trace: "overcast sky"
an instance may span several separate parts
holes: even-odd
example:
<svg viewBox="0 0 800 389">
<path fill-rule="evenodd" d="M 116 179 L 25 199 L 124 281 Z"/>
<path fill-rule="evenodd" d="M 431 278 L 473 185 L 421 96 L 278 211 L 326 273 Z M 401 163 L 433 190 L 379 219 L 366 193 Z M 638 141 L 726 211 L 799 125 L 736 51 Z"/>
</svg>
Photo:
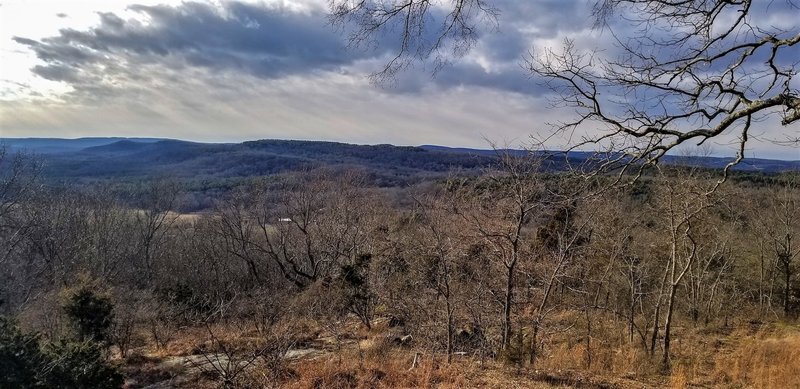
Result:
<svg viewBox="0 0 800 389">
<path fill-rule="evenodd" d="M 487 141 L 523 143 L 532 135 L 548 136 L 551 123 L 571 113 L 548 108 L 547 89 L 520 66 L 528 50 L 558 45 L 567 37 L 575 38 L 579 46 L 611 49 L 609 33 L 592 29 L 591 2 L 560 0 L 534 1 L 495 0 L 501 12 L 498 31 L 482 33 L 475 50 L 434 77 L 420 65 L 401 74 L 395 86 L 379 87 L 370 84 L 365 76 L 386 62 L 391 44 L 373 49 L 347 49 L 344 37 L 326 23 L 326 0 L 222 1 L 76 1 L 0 1 L 0 137 L 59 137 L 114 136 L 164 137 L 202 141 L 237 141 L 268 138 L 326 140 L 371 144 L 384 143 L 407 145 L 434 144 L 454 146 L 487 147 Z M 750 144 L 748 157 L 800 159 L 800 150 L 757 141 Z M 724 138 L 712 146 L 715 155 L 733 154 L 732 148 Z M 774 130 L 775 123 L 761 123 L 755 134 Z M 548 144 L 553 148 L 563 147 L 569 140 L 557 137 Z"/>
</svg>

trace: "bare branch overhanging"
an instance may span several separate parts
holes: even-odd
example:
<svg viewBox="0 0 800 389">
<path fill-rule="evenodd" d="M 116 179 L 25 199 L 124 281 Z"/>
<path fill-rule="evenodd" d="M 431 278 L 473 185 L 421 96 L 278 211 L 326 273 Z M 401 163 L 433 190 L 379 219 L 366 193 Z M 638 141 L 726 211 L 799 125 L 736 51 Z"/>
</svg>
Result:
<svg viewBox="0 0 800 389">
<path fill-rule="evenodd" d="M 648 166 L 655 164 L 665 155 L 682 145 L 702 145 L 709 140 L 736 137 L 736 158 L 724 168 L 724 173 L 743 159 L 753 123 L 777 116 L 781 126 L 795 126 L 800 119 L 800 92 L 795 78 L 800 60 L 800 24 L 782 28 L 775 27 L 768 17 L 783 11 L 779 6 L 744 0 L 599 0 L 594 7 L 596 27 L 611 34 L 615 42 L 615 54 L 580 51 L 570 39 L 561 50 L 535 48 L 525 60 L 528 70 L 537 75 L 552 89 L 553 105 L 575 109 L 575 119 L 552 124 L 554 132 L 587 132 L 581 140 L 571 142 L 568 150 L 589 149 L 601 151 L 591 163 L 593 171 L 610 171 L 637 176 Z M 477 41 L 482 22 L 496 27 L 499 10 L 486 0 L 435 1 L 431 0 L 330 0 L 331 21 L 353 27 L 350 38 L 353 45 L 376 44 L 387 36 L 399 39 L 386 66 L 371 76 L 375 82 L 392 80 L 396 73 L 416 63 L 433 59 L 437 70 L 450 59 L 466 54 Z M 798 145 L 793 135 L 783 139 L 766 139 L 778 144 Z M 791 0 L 787 0 L 783 6 L 799 13 L 800 8 Z"/>
<path fill-rule="evenodd" d="M 527 63 L 530 71 L 543 77 L 555 93 L 554 103 L 576 109 L 576 119 L 554 125 L 557 131 L 574 131 L 580 127 L 591 130 L 602 129 L 597 135 L 588 135 L 571 147 L 575 149 L 590 145 L 605 145 L 607 153 L 599 164 L 603 171 L 618 169 L 625 174 L 632 162 L 641 169 L 656 163 L 667 153 L 684 144 L 703 145 L 706 141 L 724 134 L 738 134 L 737 157 L 724 168 L 725 173 L 743 159 L 752 123 L 778 114 L 784 127 L 800 120 L 800 100 L 796 86 L 792 84 L 800 58 L 791 56 L 800 39 L 800 27 L 784 30 L 759 25 L 752 15 L 753 1 L 603 0 L 595 8 L 599 26 L 610 30 L 620 52 L 617 57 L 607 58 L 600 53 L 585 53 L 578 51 L 570 40 L 561 51 L 547 50 L 540 54 L 528 56 Z M 628 38 L 620 37 L 611 22 L 620 18 L 636 29 Z"/>
</svg>

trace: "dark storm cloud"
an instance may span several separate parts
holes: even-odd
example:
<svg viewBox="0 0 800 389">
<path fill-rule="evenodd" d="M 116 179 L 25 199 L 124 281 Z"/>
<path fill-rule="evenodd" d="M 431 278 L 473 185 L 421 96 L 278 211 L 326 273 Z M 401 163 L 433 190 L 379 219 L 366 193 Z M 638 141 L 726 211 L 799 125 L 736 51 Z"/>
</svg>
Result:
<svg viewBox="0 0 800 389">
<path fill-rule="evenodd" d="M 77 70 L 73 67 L 62 65 L 56 65 L 44 66 L 38 65 L 31 69 L 36 74 L 43 78 L 54 81 L 61 81 L 69 83 L 75 83 L 80 82 L 80 76 Z"/>
<path fill-rule="evenodd" d="M 497 0 L 494 5 L 501 10 L 500 22 L 501 28 L 523 28 L 527 26 L 535 27 L 537 36 L 547 38 L 555 36 L 561 33 L 578 31 L 592 25 L 594 21 L 592 16 L 593 2 L 584 0 L 546 0 L 530 1 L 508 0 Z"/>
<path fill-rule="evenodd" d="M 348 49 L 344 35 L 332 30 L 322 11 L 296 12 L 282 8 L 231 1 L 219 6 L 191 1 L 177 6 L 153 6 L 133 5 L 128 8 L 144 17 L 137 19 L 124 19 L 114 13 L 100 13 L 99 25 L 87 30 L 63 29 L 55 36 L 38 41 L 16 36 L 15 41 L 29 47 L 45 63 L 31 69 L 34 73 L 46 79 L 65 82 L 84 95 L 111 95 L 125 92 L 120 81 L 133 81 L 141 88 L 147 80 L 158 77 L 158 67 L 172 71 L 188 68 L 237 72 L 265 79 L 329 71 L 370 73 L 382 65 L 400 42 L 388 35 L 380 37 L 376 50 Z M 577 29 L 584 23 L 563 23 L 565 16 L 584 17 L 588 14 L 586 3 L 553 1 L 533 2 L 517 2 L 502 0 L 497 3 L 502 12 L 500 32 L 482 31 L 476 50 L 483 59 L 481 65 L 469 59 L 457 60 L 433 79 L 426 72 L 413 69 L 399 75 L 398 91 L 414 93 L 429 85 L 445 88 L 469 85 L 536 95 L 543 93 L 520 66 L 521 58 L 532 47 L 535 39 L 553 37 L 564 29 Z M 446 15 L 437 9 L 429 14 L 434 23 Z"/>
<path fill-rule="evenodd" d="M 237 69 L 267 78 L 317 69 L 327 69 L 352 62 L 356 58 L 355 53 L 345 50 L 340 38 L 327 29 L 322 15 L 297 13 L 239 3 L 227 3 L 223 10 L 202 3 L 185 3 L 178 7 L 133 5 L 130 9 L 146 16 L 149 22 L 144 24 L 134 20 L 125 20 L 112 13 L 100 13 L 100 25 L 87 31 L 69 29 L 61 30 L 59 36 L 43 39 L 40 43 L 24 38 L 14 38 L 19 43 L 27 45 L 48 65 L 33 70 L 40 75 L 47 75 L 49 67 L 69 66 L 79 68 L 102 61 L 114 61 L 122 58 L 136 62 L 157 62 L 169 57 L 189 65 L 219 69 Z"/>
</svg>

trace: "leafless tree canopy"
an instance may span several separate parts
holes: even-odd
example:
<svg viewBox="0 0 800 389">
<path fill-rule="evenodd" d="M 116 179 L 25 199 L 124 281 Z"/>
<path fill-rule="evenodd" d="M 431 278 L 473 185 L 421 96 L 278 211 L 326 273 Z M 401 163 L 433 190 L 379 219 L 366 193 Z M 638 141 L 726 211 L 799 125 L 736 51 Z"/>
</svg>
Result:
<svg viewBox="0 0 800 389">
<path fill-rule="evenodd" d="M 709 194 L 706 190 L 713 177 L 707 170 L 660 165 L 631 186 L 608 189 L 609 196 L 594 196 L 582 176 L 548 172 L 539 158 L 499 152 L 496 167 L 479 175 L 453 176 L 407 188 L 376 188 L 362 173 L 322 169 L 250 182 L 219 198 L 215 207 L 198 213 L 180 213 L 184 190 L 161 179 L 145 184 L 133 195 L 114 187 L 77 185 L 51 190 L 41 182 L 30 156 L 12 157 L 0 180 L 0 317 L 13 317 L 48 341 L 72 337 L 73 331 L 62 312 L 60 297 L 84 288 L 114 305 L 106 346 L 122 357 L 113 362 L 130 369 L 150 364 L 150 353 L 173 356 L 203 377 L 226 387 L 290 386 L 319 370 L 303 370 L 302 363 L 325 364 L 325 360 L 383 366 L 399 363 L 404 374 L 417 374 L 421 363 L 440 362 L 458 369 L 475 363 L 513 363 L 520 371 L 576 369 L 620 375 L 619 364 L 643 379 L 651 369 L 679 374 L 687 358 L 700 365 L 719 357 L 713 379 L 730 363 L 732 349 L 705 350 L 714 342 L 748 342 L 742 336 L 757 327 L 787 329 L 800 313 L 800 246 L 800 201 L 796 175 L 739 177 Z M 777 353 L 764 365 L 749 368 L 773 372 L 787 359 Z M 387 378 L 373 378 L 386 387 L 421 387 L 420 381 L 401 386 Z M 145 371 L 129 370 L 140 379 L 160 378 Z M 312 353 L 313 359 L 294 361 L 288 356 Z M 306 387 L 336 387 L 313 380 Z M 796 381 L 794 371 L 787 369 L 783 379 Z M 795 343 L 768 349 L 796 350 Z M 736 351 L 752 355 L 750 347 Z"/>
<path fill-rule="evenodd" d="M 371 75 L 372 80 L 379 83 L 392 80 L 396 73 L 416 63 L 433 57 L 435 65 L 434 72 L 447 63 L 451 57 L 459 57 L 465 55 L 476 42 L 481 27 L 495 27 L 498 11 L 486 0 L 348 0 L 329 0 L 331 12 L 330 20 L 335 25 L 347 28 L 350 42 L 354 46 L 388 45 L 393 51 L 384 67 Z"/>
<path fill-rule="evenodd" d="M 528 58 L 529 70 L 543 77 L 557 94 L 555 104 L 577 109 L 576 120 L 557 124 L 557 130 L 571 131 L 579 127 L 604 130 L 597 135 L 587 137 L 573 147 L 599 143 L 618 153 L 610 157 L 603 167 L 627 165 L 632 160 L 652 164 L 672 149 L 684 143 L 701 145 L 709 139 L 723 135 L 737 134 L 738 140 L 738 158 L 729 166 L 742 160 L 753 124 L 778 115 L 783 126 L 791 125 L 800 119 L 800 101 L 797 81 L 793 79 L 797 72 L 800 25 L 787 30 L 771 26 L 769 17 L 776 12 L 761 3 L 750 1 L 678 1 L 607 0 L 597 3 L 595 10 L 598 25 L 614 35 L 618 56 L 602 52 L 579 52 L 571 40 L 560 50 L 545 50 Z M 792 9 L 796 9 L 792 2 L 787 2 Z"/>
<path fill-rule="evenodd" d="M 773 19 L 784 12 L 800 12 L 794 1 L 708 0 L 599 0 L 594 7 L 596 33 L 613 37 L 614 46 L 589 52 L 581 49 L 569 38 L 561 48 L 533 47 L 524 62 L 530 72 L 538 76 L 552 91 L 552 102 L 555 106 L 575 109 L 574 119 L 551 124 L 556 132 L 579 132 L 584 135 L 570 145 L 571 149 L 590 147 L 600 149 L 602 170 L 632 170 L 656 163 L 663 156 L 680 145 L 702 145 L 710 139 L 731 141 L 737 148 L 737 157 L 728 168 L 742 160 L 748 139 L 761 135 L 753 129 L 755 123 L 764 121 L 764 126 L 795 126 L 800 116 L 800 91 L 795 77 L 800 59 L 800 21 L 789 27 L 776 27 Z M 333 0 L 331 4 L 332 20 L 352 27 L 351 42 L 358 45 L 367 42 L 387 45 L 395 54 L 374 77 L 381 80 L 391 77 L 411 63 L 432 58 L 440 70 L 445 47 L 462 56 L 474 44 L 483 20 L 496 21 L 500 11 L 488 1 L 477 0 L 439 1 L 419 0 L 343 1 Z M 765 140 L 792 145 L 798 144 L 798 136 L 778 137 L 766 132 Z M 392 38 L 400 42 L 396 48 L 391 47 Z"/>
</svg>

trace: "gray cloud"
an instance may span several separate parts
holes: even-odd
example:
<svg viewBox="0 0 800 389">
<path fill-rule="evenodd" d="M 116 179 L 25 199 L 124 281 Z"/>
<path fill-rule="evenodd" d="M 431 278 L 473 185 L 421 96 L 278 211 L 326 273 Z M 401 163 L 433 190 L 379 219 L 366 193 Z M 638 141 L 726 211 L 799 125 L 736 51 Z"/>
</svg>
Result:
<svg viewBox="0 0 800 389">
<path fill-rule="evenodd" d="M 193 2 L 172 6 L 130 6 L 139 17 L 128 19 L 121 14 L 101 13 L 97 25 L 87 29 L 64 29 L 54 36 L 36 40 L 18 36 L 14 40 L 30 49 L 42 63 L 31 69 L 37 76 L 70 85 L 73 91 L 54 99 L 49 97 L 12 101 L 0 105 L 0 128 L 16 135 L 80 136 L 95 135 L 167 136 L 187 139 L 238 140 L 267 137 L 322 139 L 357 142 L 414 144 L 427 143 L 484 146 L 483 136 L 499 141 L 524 141 L 528 134 L 552 135 L 546 123 L 569 117 L 573 112 L 548 109 L 546 95 L 550 92 L 520 66 L 521 59 L 530 49 L 559 44 L 564 37 L 576 37 L 579 50 L 603 49 L 603 55 L 616 55 L 610 34 L 592 31 L 591 1 L 542 0 L 538 1 L 495 0 L 501 12 L 498 31 L 482 30 L 473 51 L 432 77 L 424 62 L 398 75 L 397 88 L 381 89 L 368 85 L 364 76 L 384 65 L 398 44 L 391 35 L 379 36 L 377 49 L 347 49 L 346 35 L 329 28 L 323 9 L 300 12 L 284 8 L 224 0 L 221 5 Z M 551 147 L 560 148 L 581 134 L 567 134 Z M 777 18 L 775 23 L 791 27 L 798 22 L 793 18 Z M 434 22 L 443 15 L 439 9 L 430 15 Z M 771 145 L 753 144 L 766 152 Z M 26 85 L 13 86 L 18 89 L 31 89 Z M 630 27 L 620 35 L 629 36 Z"/>
<path fill-rule="evenodd" d="M 359 75 L 376 70 L 399 43 L 389 35 L 381 36 L 376 50 L 348 49 L 344 36 L 330 29 L 323 11 L 295 12 L 283 8 L 229 1 L 218 7 L 207 3 L 189 2 L 176 6 L 153 6 L 133 5 L 128 8 L 142 16 L 145 21 L 124 18 L 112 13 L 99 13 L 99 25 L 87 30 L 63 29 L 58 35 L 37 41 L 23 37 L 14 37 L 16 42 L 29 47 L 44 63 L 31 69 L 35 74 L 49 80 L 65 82 L 74 88 L 74 95 L 86 99 L 104 98 L 125 92 L 124 84 L 136 84 L 140 87 L 166 69 L 202 68 L 212 71 L 245 73 L 266 80 L 301 74 L 324 72 L 347 72 Z M 535 83 L 527 81 L 526 73 L 519 66 L 520 58 L 533 44 L 535 39 L 558 33 L 560 16 L 547 16 L 553 13 L 571 13 L 577 8 L 572 2 L 562 6 L 552 1 L 519 4 L 503 0 L 504 20 L 509 25 L 498 33 L 484 32 L 481 36 L 477 48 L 489 68 L 468 58 L 458 61 L 431 80 L 428 72 L 413 69 L 399 75 L 399 88 L 387 91 L 414 93 L 429 85 L 445 88 L 471 85 L 534 95 L 543 93 Z M 541 23 L 534 34 L 519 27 L 525 23 Z M 526 22 L 518 16 L 525 13 L 533 14 L 535 19 Z M 434 10 L 430 15 L 433 20 L 443 17 L 440 10 Z M 531 8 L 541 7 L 536 13 Z"/>
<path fill-rule="evenodd" d="M 14 41 L 29 46 L 46 65 L 32 69 L 35 73 L 48 79 L 76 83 L 75 72 L 67 72 L 67 67 L 78 70 L 96 70 L 94 66 L 161 62 L 170 66 L 186 65 L 218 69 L 232 69 L 268 78 L 314 70 L 331 69 L 352 62 L 356 58 L 356 53 L 345 50 L 341 40 L 326 28 L 323 16 L 318 14 L 300 14 L 277 9 L 232 2 L 220 10 L 210 4 L 186 3 L 176 7 L 164 6 L 130 6 L 131 10 L 138 12 L 150 21 L 146 24 L 133 20 L 124 20 L 113 13 L 100 13 L 100 25 L 87 31 L 69 29 L 61 30 L 60 35 L 39 41 L 18 37 Z"/>
</svg>

